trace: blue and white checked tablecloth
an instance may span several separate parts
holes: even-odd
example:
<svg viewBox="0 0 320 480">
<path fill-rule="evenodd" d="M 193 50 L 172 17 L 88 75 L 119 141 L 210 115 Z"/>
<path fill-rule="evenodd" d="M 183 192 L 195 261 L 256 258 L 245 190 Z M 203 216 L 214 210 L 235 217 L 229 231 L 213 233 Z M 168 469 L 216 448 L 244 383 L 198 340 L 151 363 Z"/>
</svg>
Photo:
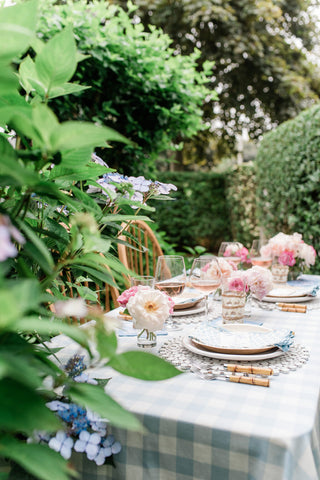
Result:
<svg viewBox="0 0 320 480">
<path fill-rule="evenodd" d="M 122 445 L 122 452 L 114 456 L 115 468 L 109 465 L 98 467 L 81 455 L 74 458 L 83 480 L 236 480 L 320 480 L 319 388 L 320 384 L 320 310 L 311 310 L 307 314 L 291 313 L 253 309 L 252 321 L 263 322 L 264 326 L 289 328 L 295 331 L 295 341 L 310 350 L 310 359 L 302 368 L 271 378 L 271 387 L 267 388 L 214 380 L 203 380 L 190 373 L 162 382 L 146 382 L 122 376 L 114 372 L 106 390 L 124 406 L 140 418 L 148 433 L 144 434 L 113 428 L 113 433 Z M 119 345 L 122 350 L 135 348 L 136 338 L 119 338 Z M 158 337 L 159 344 L 165 342 L 169 337 Z M 100 376 L 109 375 L 110 371 L 100 370 Z"/>
</svg>

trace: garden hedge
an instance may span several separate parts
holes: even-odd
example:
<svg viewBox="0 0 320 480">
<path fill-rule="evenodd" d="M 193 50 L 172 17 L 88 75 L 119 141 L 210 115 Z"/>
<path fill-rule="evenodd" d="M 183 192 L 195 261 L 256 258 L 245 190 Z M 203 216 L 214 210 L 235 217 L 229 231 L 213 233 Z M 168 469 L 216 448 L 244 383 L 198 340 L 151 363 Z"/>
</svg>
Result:
<svg viewBox="0 0 320 480">
<path fill-rule="evenodd" d="M 166 172 L 159 173 L 157 178 L 161 181 L 175 184 L 178 188 L 177 192 L 172 192 L 173 201 L 158 202 L 156 212 L 151 216 L 157 223 L 160 229 L 166 232 L 166 240 L 170 243 L 176 245 L 176 249 L 183 250 L 184 246 L 193 247 L 199 245 L 205 246 L 207 250 L 213 253 L 217 252 L 221 241 L 237 240 L 249 246 L 257 229 L 254 220 L 254 180 L 252 167 L 243 166 L 226 173 L 192 172 Z"/>
<path fill-rule="evenodd" d="M 258 217 L 259 221 L 268 237 L 280 231 L 287 233 L 300 232 L 306 242 L 312 244 L 319 253 L 320 245 L 320 104 L 301 112 L 295 119 L 287 121 L 265 136 L 258 151 L 256 162 Z M 319 270 L 319 260 L 313 271 Z"/>
</svg>

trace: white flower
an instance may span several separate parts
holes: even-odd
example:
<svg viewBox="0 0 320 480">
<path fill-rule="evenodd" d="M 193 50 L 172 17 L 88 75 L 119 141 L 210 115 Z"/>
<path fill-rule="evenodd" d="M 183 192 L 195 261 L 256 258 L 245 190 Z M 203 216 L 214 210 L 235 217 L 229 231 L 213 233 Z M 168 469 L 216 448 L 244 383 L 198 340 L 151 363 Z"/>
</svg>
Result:
<svg viewBox="0 0 320 480">
<path fill-rule="evenodd" d="M 150 331 L 155 331 L 161 329 L 165 320 L 168 318 L 170 311 L 169 297 L 160 291 L 151 289 L 139 289 L 135 295 L 129 298 L 127 305 L 127 308 L 130 314 L 133 318 L 133 326 L 137 329 L 146 329 Z"/>
<path fill-rule="evenodd" d="M 73 445 L 73 441 L 71 437 L 67 436 L 67 434 L 63 431 L 58 431 L 55 437 L 51 438 L 48 444 L 50 448 L 60 453 L 63 458 L 67 460 L 71 457 L 71 453 Z"/>
<path fill-rule="evenodd" d="M 102 420 L 100 416 L 92 411 L 87 409 L 87 419 L 89 420 L 91 428 L 96 432 L 98 433 L 103 437 L 106 435 L 107 431 L 107 425 L 106 421 Z"/>
<path fill-rule="evenodd" d="M 79 297 L 73 299 L 69 299 L 65 301 L 59 301 L 54 303 L 54 308 L 57 316 L 62 318 L 72 316 L 81 318 L 85 317 L 88 313 L 88 309 L 86 304 L 83 298 Z"/>
<path fill-rule="evenodd" d="M 11 238 L 12 238 L 21 244 L 25 244 L 25 239 L 17 229 L 12 224 L 9 217 L 5 215 L 0 215 L 0 261 L 3 261 L 9 258 L 17 256 L 18 251 L 14 244 L 12 243 Z"/>
<path fill-rule="evenodd" d="M 315 249 L 310 245 L 308 245 L 304 243 L 303 242 L 300 246 L 299 251 L 299 256 L 305 263 L 308 268 L 315 263 L 316 253 Z"/>
<path fill-rule="evenodd" d="M 152 183 L 152 181 L 150 180 L 145 179 L 143 176 L 135 177 L 131 176 L 127 178 L 128 182 L 132 184 L 133 187 L 136 192 L 140 192 L 145 193 L 149 191 L 150 186 Z"/>
<path fill-rule="evenodd" d="M 50 410 L 55 411 L 69 410 L 69 405 L 63 402 L 56 400 L 46 403 L 46 405 Z"/>
<path fill-rule="evenodd" d="M 156 189 L 159 194 L 167 195 L 172 190 L 176 191 L 177 189 L 177 187 L 173 184 L 168 184 L 156 181 L 155 184 L 154 183 Z"/>
<path fill-rule="evenodd" d="M 100 449 L 99 445 L 101 441 L 101 436 L 97 433 L 90 434 L 88 431 L 84 430 L 80 433 L 79 437 L 74 446 L 74 450 L 77 452 L 86 452 L 88 460 L 92 460 L 98 455 Z"/>
</svg>

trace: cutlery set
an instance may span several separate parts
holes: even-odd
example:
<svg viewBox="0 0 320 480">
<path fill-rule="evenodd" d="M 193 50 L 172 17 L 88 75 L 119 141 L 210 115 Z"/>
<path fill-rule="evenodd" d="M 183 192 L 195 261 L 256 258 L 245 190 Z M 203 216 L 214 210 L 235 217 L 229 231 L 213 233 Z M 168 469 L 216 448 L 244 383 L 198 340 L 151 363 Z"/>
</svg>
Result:
<svg viewBox="0 0 320 480">
<path fill-rule="evenodd" d="M 240 383 L 259 386 L 268 387 L 270 386 L 270 381 L 269 376 L 276 374 L 271 367 L 258 367 L 250 365 L 232 364 L 224 364 L 224 371 L 218 370 L 203 369 L 202 365 L 195 364 L 191 368 L 192 372 L 201 378 L 207 380 L 226 380 L 235 383 Z"/>
</svg>

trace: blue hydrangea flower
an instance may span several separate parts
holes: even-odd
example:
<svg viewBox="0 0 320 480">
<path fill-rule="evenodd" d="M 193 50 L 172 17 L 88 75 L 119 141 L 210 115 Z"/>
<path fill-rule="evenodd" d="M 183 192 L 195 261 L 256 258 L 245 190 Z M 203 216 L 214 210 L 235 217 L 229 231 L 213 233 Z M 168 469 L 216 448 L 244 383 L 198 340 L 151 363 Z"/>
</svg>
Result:
<svg viewBox="0 0 320 480">
<path fill-rule="evenodd" d="M 84 355 L 81 356 L 76 354 L 72 356 L 64 367 L 64 370 L 67 372 L 69 376 L 73 378 L 78 376 L 82 374 L 82 373 L 86 368 L 86 366 L 84 362 Z"/>
<path fill-rule="evenodd" d="M 60 453 L 63 458 L 67 460 L 71 457 L 72 448 L 74 443 L 72 438 L 69 436 L 63 431 L 58 431 L 55 436 L 51 438 L 48 444 L 50 448 Z"/>
<path fill-rule="evenodd" d="M 101 447 L 100 445 L 101 441 L 101 436 L 97 433 L 93 433 L 91 434 L 87 431 L 82 431 L 79 435 L 79 439 L 75 442 L 74 449 L 77 452 L 85 452 L 89 460 L 93 460 L 98 454 Z"/>
</svg>

